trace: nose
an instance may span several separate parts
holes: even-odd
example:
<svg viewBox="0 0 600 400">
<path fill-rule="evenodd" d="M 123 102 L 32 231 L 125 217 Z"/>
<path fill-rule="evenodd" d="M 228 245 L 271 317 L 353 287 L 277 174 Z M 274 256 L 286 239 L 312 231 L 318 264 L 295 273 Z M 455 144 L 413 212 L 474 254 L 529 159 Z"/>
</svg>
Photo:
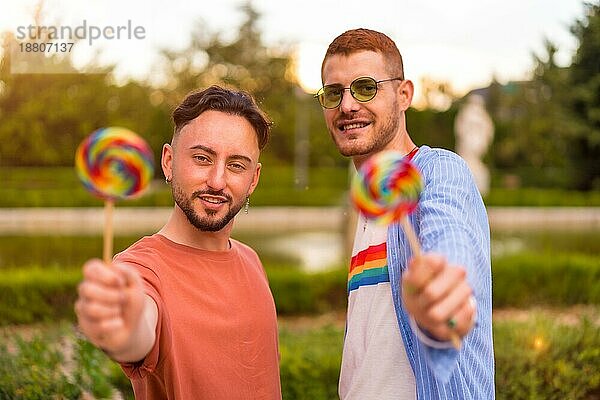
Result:
<svg viewBox="0 0 600 400">
<path fill-rule="evenodd" d="M 344 113 L 348 113 L 358 111 L 360 104 L 352 95 L 349 88 L 344 88 L 344 91 L 342 93 L 342 97 L 341 102 L 339 106 L 340 111 Z"/>
<path fill-rule="evenodd" d="M 207 185 L 212 189 L 216 191 L 219 191 L 224 189 L 226 185 L 225 174 L 225 165 L 214 164 L 210 169 L 208 173 L 207 181 Z"/>
</svg>

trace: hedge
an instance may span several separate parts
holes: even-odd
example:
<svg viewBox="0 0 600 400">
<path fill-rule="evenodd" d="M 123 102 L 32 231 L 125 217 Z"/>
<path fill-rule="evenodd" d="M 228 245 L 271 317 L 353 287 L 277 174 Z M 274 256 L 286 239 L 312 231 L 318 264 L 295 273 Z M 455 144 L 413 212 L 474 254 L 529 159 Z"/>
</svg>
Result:
<svg viewBox="0 0 600 400">
<path fill-rule="evenodd" d="M 522 253 L 495 259 L 492 264 L 493 301 L 494 307 L 528 307 L 537 305 L 564 306 L 579 304 L 600 304 L 600 258 L 576 254 L 544 254 Z M 17 324 L 56 320 L 62 318 L 73 319 L 73 306 L 76 296 L 76 288 L 82 276 L 79 269 L 39 268 L 0 270 L 0 325 Z M 267 272 L 279 315 L 312 314 L 335 310 L 343 310 L 346 306 L 346 286 L 347 272 L 343 269 L 312 274 L 289 268 L 268 267 Z"/>
<path fill-rule="evenodd" d="M 600 304 L 600 257 L 578 254 L 548 253 L 544 254 L 530 253 L 520 253 L 492 260 L 493 307 L 527 307 L 539 305 L 565 306 L 579 304 Z"/>
<path fill-rule="evenodd" d="M 71 167 L 49 167 L 45 168 L 23 167 L 2 167 L 0 171 L 0 182 L 4 182 L 0 190 L 0 207 L 81 207 L 102 206 L 102 202 L 89 194 L 78 180 L 75 169 Z M 310 168 L 308 187 L 298 189 L 295 184 L 294 166 L 266 165 L 262 167 L 259 186 L 252 197 L 252 204 L 256 206 L 328 206 L 345 204 L 349 183 L 347 167 L 328 167 Z M 586 192 L 570 190 L 526 187 L 514 189 L 493 187 L 484 199 L 487 206 L 537 206 L 544 207 L 557 206 L 600 207 L 600 190 Z M 157 177 L 148 191 L 140 199 L 118 202 L 118 206 L 146 206 L 150 207 L 169 206 L 173 205 L 170 188 L 164 182 L 157 171 Z"/>
</svg>

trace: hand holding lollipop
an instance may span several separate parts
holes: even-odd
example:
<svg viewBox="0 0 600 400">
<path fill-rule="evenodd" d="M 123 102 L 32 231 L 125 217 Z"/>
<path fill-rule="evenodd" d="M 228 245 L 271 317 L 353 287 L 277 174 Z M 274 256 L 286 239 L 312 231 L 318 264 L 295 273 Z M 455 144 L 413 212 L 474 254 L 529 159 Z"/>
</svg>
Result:
<svg viewBox="0 0 600 400">
<path fill-rule="evenodd" d="M 365 161 L 353 179 L 351 187 L 351 199 L 355 206 L 368 218 L 373 219 L 382 224 L 400 223 L 405 231 L 415 258 L 419 258 L 421 254 L 421 248 L 417 237 L 408 219 L 408 215 L 416 209 L 423 186 L 422 176 L 418 170 L 407 157 L 400 153 L 392 151 L 385 151 L 377 154 Z M 455 348 L 460 349 L 460 340 L 456 332 L 451 332 L 451 340 Z M 452 318 L 448 323 L 449 328 L 453 329 L 454 320 Z"/>
<path fill-rule="evenodd" d="M 152 178 L 154 170 L 153 154 L 150 148 L 142 138 L 130 130 L 119 127 L 100 128 L 87 137 L 79 146 L 76 152 L 75 163 L 78 176 L 84 185 L 91 193 L 105 201 L 105 221 L 103 259 L 106 264 L 110 263 L 112 256 L 112 208 L 115 200 L 136 197 L 147 187 Z"/>
</svg>

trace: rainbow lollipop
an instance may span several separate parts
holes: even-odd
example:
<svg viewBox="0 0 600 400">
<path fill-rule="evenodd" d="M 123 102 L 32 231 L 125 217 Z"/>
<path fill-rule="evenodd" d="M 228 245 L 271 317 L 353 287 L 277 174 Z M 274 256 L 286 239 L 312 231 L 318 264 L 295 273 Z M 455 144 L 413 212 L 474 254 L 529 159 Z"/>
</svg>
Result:
<svg viewBox="0 0 600 400">
<path fill-rule="evenodd" d="M 75 157 L 75 165 L 78 176 L 84 185 L 91 193 L 105 201 L 105 213 L 106 217 L 104 235 L 104 250 L 103 257 L 105 262 L 109 263 L 112 257 L 112 209 L 115 200 L 136 197 L 148 186 L 153 176 L 154 166 L 152 150 L 142 138 L 130 130 L 119 127 L 109 127 L 96 130 L 85 139 L 84 139 L 77 149 Z"/>
<path fill-rule="evenodd" d="M 381 152 L 370 158 L 363 164 L 354 178 L 351 187 L 351 198 L 356 207 L 368 218 L 374 219 L 382 223 L 387 224 L 399 221 L 415 210 L 418 203 L 419 195 L 423 187 L 422 177 L 417 168 L 405 157 L 400 153 L 393 151 Z"/>
</svg>

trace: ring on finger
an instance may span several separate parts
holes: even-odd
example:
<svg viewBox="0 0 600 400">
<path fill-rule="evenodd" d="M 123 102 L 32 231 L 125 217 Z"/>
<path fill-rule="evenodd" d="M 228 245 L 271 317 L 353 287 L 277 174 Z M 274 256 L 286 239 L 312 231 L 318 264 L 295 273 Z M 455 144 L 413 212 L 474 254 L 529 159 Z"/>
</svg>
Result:
<svg viewBox="0 0 600 400">
<path fill-rule="evenodd" d="M 457 323 L 455 317 L 451 317 L 451 318 L 447 320 L 447 326 L 452 330 L 456 327 Z"/>
</svg>

